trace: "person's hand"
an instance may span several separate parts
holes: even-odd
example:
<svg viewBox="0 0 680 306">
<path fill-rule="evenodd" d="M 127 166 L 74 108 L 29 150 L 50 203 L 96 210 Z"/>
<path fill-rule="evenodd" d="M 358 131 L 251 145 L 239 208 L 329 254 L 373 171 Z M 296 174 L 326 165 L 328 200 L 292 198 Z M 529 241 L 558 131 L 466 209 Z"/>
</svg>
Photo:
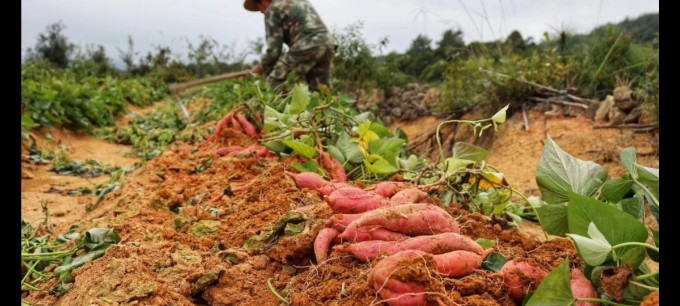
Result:
<svg viewBox="0 0 680 306">
<path fill-rule="evenodd" d="M 261 65 L 257 65 L 255 66 L 251 69 L 251 73 L 256 74 L 262 74 L 263 70 Z"/>
</svg>

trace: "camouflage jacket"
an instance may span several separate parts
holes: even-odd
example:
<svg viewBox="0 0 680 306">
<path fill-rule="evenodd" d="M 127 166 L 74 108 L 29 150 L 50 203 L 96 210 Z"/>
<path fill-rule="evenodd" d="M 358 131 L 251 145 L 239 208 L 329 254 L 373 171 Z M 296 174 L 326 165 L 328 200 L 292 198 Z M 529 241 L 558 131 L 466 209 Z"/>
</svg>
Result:
<svg viewBox="0 0 680 306">
<path fill-rule="evenodd" d="M 333 39 L 327 28 L 314 8 L 307 0 L 273 0 L 265 13 L 265 19 L 266 41 L 267 46 L 266 53 L 263 55 L 261 64 L 265 75 L 269 74 L 282 52 L 283 42 L 289 47 L 289 52 L 301 51 L 318 46 L 330 46 L 334 44 Z"/>
</svg>

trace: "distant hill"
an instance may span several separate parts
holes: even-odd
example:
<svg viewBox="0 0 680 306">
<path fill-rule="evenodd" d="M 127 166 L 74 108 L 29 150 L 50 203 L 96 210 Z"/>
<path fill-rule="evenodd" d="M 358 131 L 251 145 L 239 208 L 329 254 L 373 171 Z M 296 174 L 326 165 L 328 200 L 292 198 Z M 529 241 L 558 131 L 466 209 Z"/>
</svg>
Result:
<svg viewBox="0 0 680 306">
<path fill-rule="evenodd" d="M 603 34 L 608 26 L 616 26 L 622 28 L 623 30 L 632 34 L 633 41 L 639 43 L 648 43 L 653 42 L 655 37 L 659 31 L 659 13 L 650 13 L 648 14 L 642 15 L 634 19 L 630 19 L 626 18 L 624 21 L 614 24 L 606 24 L 598 27 L 591 31 L 590 36 L 598 36 Z"/>
</svg>

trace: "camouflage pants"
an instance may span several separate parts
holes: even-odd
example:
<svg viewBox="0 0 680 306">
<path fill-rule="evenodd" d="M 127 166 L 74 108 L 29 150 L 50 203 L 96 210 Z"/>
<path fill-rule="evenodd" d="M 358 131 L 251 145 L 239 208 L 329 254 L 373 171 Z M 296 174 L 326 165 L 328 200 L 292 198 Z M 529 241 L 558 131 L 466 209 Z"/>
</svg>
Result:
<svg viewBox="0 0 680 306">
<path fill-rule="evenodd" d="M 318 46 L 301 51 L 288 52 L 279 58 L 272 70 L 266 78 L 271 88 L 275 88 L 286 80 L 286 78 L 291 71 L 296 71 L 297 82 L 306 82 L 309 86 L 310 91 L 318 91 L 319 84 L 324 84 L 329 88 L 331 87 L 330 80 L 331 65 L 334 55 L 334 51 L 332 46 Z"/>
</svg>

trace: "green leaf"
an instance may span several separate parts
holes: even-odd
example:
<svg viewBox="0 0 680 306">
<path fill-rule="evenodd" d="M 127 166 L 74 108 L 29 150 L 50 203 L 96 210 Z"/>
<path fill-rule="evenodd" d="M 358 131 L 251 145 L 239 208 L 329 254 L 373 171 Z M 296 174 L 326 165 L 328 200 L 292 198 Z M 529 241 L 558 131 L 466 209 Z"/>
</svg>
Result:
<svg viewBox="0 0 680 306">
<path fill-rule="evenodd" d="M 375 115 L 371 112 L 364 112 L 357 115 L 353 118 L 355 122 L 360 124 L 364 122 L 371 121 L 375 119 Z"/>
<path fill-rule="evenodd" d="M 624 199 L 620 201 L 621 209 L 637 219 L 643 219 L 645 215 L 644 204 L 644 192 L 640 191 L 631 198 Z"/>
<path fill-rule="evenodd" d="M 397 158 L 399 155 L 401 148 L 405 143 L 404 139 L 394 138 L 380 138 L 369 142 L 369 154 L 375 154 L 380 155 L 394 167 L 398 167 Z"/>
<path fill-rule="evenodd" d="M 282 143 L 289 147 L 299 154 L 303 156 L 308 158 L 312 158 L 316 155 L 317 151 L 316 149 L 300 141 L 294 140 L 289 140 L 283 140 Z"/>
<path fill-rule="evenodd" d="M 588 265 L 594 266 L 598 266 L 605 262 L 612 249 L 611 245 L 607 241 L 597 228 L 594 223 L 591 222 L 588 229 L 588 233 L 590 238 L 581 236 L 576 234 L 565 234 L 573 239 L 580 255 Z"/>
<path fill-rule="evenodd" d="M 117 243 L 121 240 L 117 233 L 113 229 L 105 228 L 90 228 L 86 233 L 86 237 L 88 241 L 96 244 L 104 242 L 110 242 Z"/>
<path fill-rule="evenodd" d="M 344 132 L 340 134 L 335 145 L 342 151 L 347 160 L 353 163 L 361 163 L 365 158 L 363 154 L 359 148 L 358 144 L 352 142 L 350 136 Z"/>
<path fill-rule="evenodd" d="M 563 205 L 559 204 L 547 204 L 536 208 L 540 220 L 543 228 L 548 234 L 553 235 L 560 236 L 564 237 L 568 230 L 567 207 Z"/>
<path fill-rule="evenodd" d="M 569 194 L 568 216 L 569 232 L 583 236 L 587 234 L 588 228 L 591 221 L 595 225 L 610 244 L 615 247 L 619 244 L 630 242 L 639 242 L 644 243 L 648 235 L 645 226 L 634 217 L 616 208 L 592 198 L 587 197 L 573 193 Z M 645 248 L 640 246 L 629 246 L 615 249 L 614 250 L 615 258 L 624 254 L 634 248 Z M 629 260 L 629 262 L 634 262 L 640 259 L 636 257 L 635 260 Z"/>
<path fill-rule="evenodd" d="M 451 158 L 447 158 L 444 162 L 446 166 L 446 169 L 447 173 L 451 174 L 458 170 L 467 168 L 470 164 L 475 164 L 475 162 L 471 160 L 461 159 L 450 157 Z"/>
<path fill-rule="evenodd" d="M 293 90 L 292 99 L 290 106 L 289 113 L 295 115 L 300 113 L 306 110 L 306 108 L 310 101 L 310 93 L 307 85 L 296 84 Z"/>
<path fill-rule="evenodd" d="M 621 179 L 610 179 L 605 182 L 602 186 L 602 194 L 604 198 L 613 203 L 617 203 L 621 201 L 630 190 L 633 183 L 633 180 Z"/>
<path fill-rule="evenodd" d="M 633 247 L 628 250 L 624 250 L 618 249 L 615 251 L 619 254 L 619 265 L 624 266 L 630 267 L 634 268 L 639 266 L 644 260 L 646 256 L 646 247 Z"/>
<path fill-rule="evenodd" d="M 378 156 L 380 158 L 377 158 L 374 162 L 370 163 L 366 159 L 364 162 L 368 170 L 373 173 L 378 174 L 391 174 L 395 173 L 399 170 L 393 166 L 386 160 Z"/>
<path fill-rule="evenodd" d="M 452 157 L 459 159 L 470 160 L 476 162 L 480 162 L 484 160 L 488 156 L 490 152 L 482 148 L 469 143 L 463 142 L 456 142 L 452 150 Z"/>
<path fill-rule="evenodd" d="M 379 137 L 384 138 L 392 137 L 394 135 L 393 134 L 388 128 L 381 124 L 376 122 L 372 122 L 369 129 L 377 134 Z"/>
<path fill-rule="evenodd" d="M 278 154 L 282 153 L 286 148 L 287 146 L 283 143 L 280 141 L 270 141 L 272 142 L 263 143 L 261 144 L 271 151 Z"/>
<path fill-rule="evenodd" d="M 651 249 L 647 248 L 647 252 L 651 259 L 657 262 L 659 262 L 659 252 L 655 251 Z M 659 231 L 651 230 L 655 244 L 655 245 L 658 249 L 659 245 Z"/>
<path fill-rule="evenodd" d="M 659 200 L 659 170 L 654 168 L 645 167 L 643 166 L 637 165 L 638 182 L 646 186 L 657 201 Z M 650 210 L 658 222 L 659 219 L 659 207 L 658 203 L 653 200 L 650 194 L 649 195 L 645 190 L 645 194 L 650 204 Z"/>
<path fill-rule="evenodd" d="M 77 258 L 68 264 L 62 265 L 56 268 L 53 272 L 54 274 L 58 275 L 63 273 L 72 271 L 72 270 L 81 266 L 88 262 L 101 256 L 105 254 L 105 250 L 95 250 Z"/>
<path fill-rule="evenodd" d="M 323 174 L 319 166 L 315 160 L 310 160 L 304 163 L 299 163 L 293 164 L 290 166 L 301 172 L 313 172 L 324 175 Z"/>
<path fill-rule="evenodd" d="M 633 179 L 637 179 L 637 173 L 635 170 L 635 165 L 637 161 L 636 156 L 636 151 L 634 147 L 628 147 L 621 151 L 620 155 L 620 159 L 623 166 Z"/>
<path fill-rule="evenodd" d="M 418 165 L 419 161 L 416 155 L 411 154 L 408 159 L 399 159 L 399 161 L 401 168 L 407 171 L 412 171 L 416 169 Z"/>
<path fill-rule="evenodd" d="M 569 260 L 566 258 L 560 266 L 552 271 L 543 279 L 538 287 L 526 303 L 525 306 L 561 306 L 570 305 L 575 299 L 572 293 L 571 286 L 571 282 L 569 266 Z"/>
<path fill-rule="evenodd" d="M 581 195 L 589 196 L 595 193 L 607 176 L 607 171 L 601 166 L 591 161 L 585 161 L 575 158 L 564 151 L 548 136 L 538 167 L 536 178 L 538 186 L 541 191 L 543 199 L 550 204 L 556 204 L 568 201 L 569 197 L 569 192 L 574 192 Z"/>
<path fill-rule="evenodd" d="M 503 254 L 497 252 L 493 252 L 484 260 L 482 264 L 482 268 L 489 271 L 497 272 L 501 270 L 504 265 L 508 262 L 508 259 L 502 255 Z"/>
<path fill-rule="evenodd" d="M 327 147 L 328 152 L 332 157 L 336 159 L 342 164 L 343 164 L 346 162 L 346 158 L 340 149 L 339 150 L 336 146 L 330 145 L 328 145 L 328 149 Z"/>
<path fill-rule="evenodd" d="M 479 238 L 475 241 L 485 250 L 488 249 L 496 245 L 498 241 L 494 240 L 482 238 Z"/>
</svg>

